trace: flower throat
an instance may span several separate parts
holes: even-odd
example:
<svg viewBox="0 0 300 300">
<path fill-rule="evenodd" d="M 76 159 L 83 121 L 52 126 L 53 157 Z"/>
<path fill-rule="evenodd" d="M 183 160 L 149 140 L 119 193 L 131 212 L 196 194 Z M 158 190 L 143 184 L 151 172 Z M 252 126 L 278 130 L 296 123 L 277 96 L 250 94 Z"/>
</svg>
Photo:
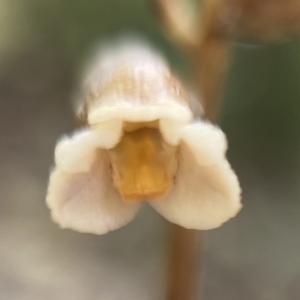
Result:
<svg viewBox="0 0 300 300">
<path fill-rule="evenodd" d="M 119 191 L 121 196 L 124 201 L 139 201 L 151 199 L 156 199 L 166 195 L 173 185 L 175 178 L 178 164 L 177 151 L 177 147 L 169 146 L 163 139 L 158 129 L 150 128 L 142 128 L 129 132 L 125 132 L 119 144 L 114 148 L 108 151 L 108 155 L 111 166 L 112 178 L 115 186 Z"/>
</svg>

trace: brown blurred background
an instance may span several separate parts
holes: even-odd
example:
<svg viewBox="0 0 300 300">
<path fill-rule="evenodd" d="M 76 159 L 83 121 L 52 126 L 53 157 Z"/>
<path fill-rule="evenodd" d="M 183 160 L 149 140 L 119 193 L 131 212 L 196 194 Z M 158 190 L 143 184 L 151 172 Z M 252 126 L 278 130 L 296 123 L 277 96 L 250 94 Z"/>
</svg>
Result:
<svg viewBox="0 0 300 300">
<path fill-rule="evenodd" d="M 117 231 L 104 236 L 94 236 L 60 229 L 50 221 L 45 199 L 49 170 L 53 163 L 53 153 L 56 141 L 62 134 L 70 132 L 74 127 L 71 99 L 76 86 L 78 71 L 91 47 L 102 38 L 113 37 L 125 30 L 133 30 L 143 34 L 168 57 L 173 67 L 184 76 L 187 68 L 181 55 L 163 35 L 144 0 L 51 0 L 0 0 L 0 229 L 0 300 L 66 300 L 97 299 L 110 300 L 131 299 L 142 300 L 163 299 L 168 248 L 168 224 L 146 205 L 131 224 Z M 239 216 L 222 227 L 206 233 L 204 300 L 298 300 L 300 296 L 300 68 L 300 42 L 290 41 L 285 43 L 270 46 L 233 43 L 235 54 L 227 82 L 221 119 L 221 125 L 228 136 L 230 146 L 228 156 L 241 181 L 244 207 Z"/>
</svg>

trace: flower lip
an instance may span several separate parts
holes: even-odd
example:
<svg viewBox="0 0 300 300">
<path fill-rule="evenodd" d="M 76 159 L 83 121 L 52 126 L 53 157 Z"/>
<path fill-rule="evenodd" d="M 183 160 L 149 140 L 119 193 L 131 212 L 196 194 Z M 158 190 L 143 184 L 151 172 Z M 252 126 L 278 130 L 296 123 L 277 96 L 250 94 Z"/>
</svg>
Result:
<svg viewBox="0 0 300 300">
<path fill-rule="evenodd" d="M 158 129 L 148 128 L 141 128 L 134 131 L 124 133 L 120 143 L 114 148 L 107 151 L 111 167 L 112 179 L 123 200 L 129 202 L 133 202 L 159 198 L 166 195 L 174 183 L 174 179 L 176 174 L 178 162 L 177 157 L 177 147 L 166 144 Z"/>
</svg>

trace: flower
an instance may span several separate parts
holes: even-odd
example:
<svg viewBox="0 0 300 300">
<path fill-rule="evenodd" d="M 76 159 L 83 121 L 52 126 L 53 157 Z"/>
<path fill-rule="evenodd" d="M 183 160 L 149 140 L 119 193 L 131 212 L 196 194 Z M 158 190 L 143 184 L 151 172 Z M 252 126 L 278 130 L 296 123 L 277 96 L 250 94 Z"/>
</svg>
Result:
<svg viewBox="0 0 300 300">
<path fill-rule="evenodd" d="M 56 166 L 50 177 L 47 199 L 48 206 L 51 210 L 53 220 L 62 227 L 95 234 L 103 234 L 127 224 L 133 219 L 143 201 L 146 201 L 159 213 L 171 222 L 190 229 L 211 229 L 219 226 L 236 215 L 241 208 L 239 183 L 225 156 L 227 145 L 225 136 L 221 129 L 194 116 L 189 102 L 191 98 L 171 72 L 162 58 L 146 47 L 128 46 L 120 50 L 101 52 L 99 60 L 93 63 L 93 68 L 89 70 L 79 114 L 87 121 L 87 126 L 70 137 L 65 137 L 56 145 L 55 156 Z"/>
</svg>

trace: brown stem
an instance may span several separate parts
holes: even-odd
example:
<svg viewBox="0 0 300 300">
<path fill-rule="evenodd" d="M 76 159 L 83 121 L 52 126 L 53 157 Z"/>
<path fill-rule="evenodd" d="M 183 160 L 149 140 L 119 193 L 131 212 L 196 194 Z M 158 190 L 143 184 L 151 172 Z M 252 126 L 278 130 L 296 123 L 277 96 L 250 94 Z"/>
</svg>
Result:
<svg viewBox="0 0 300 300">
<path fill-rule="evenodd" d="M 199 243 L 203 233 L 192 230 L 188 230 L 176 225 L 172 225 L 172 236 L 170 261 L 169 274 L 169 280 L 167 300 L 188 300 L 195 299 L 199 285 L 197 281 L 198 275 L 198 267 L 201 257 L 201 246 Z"/>
<path fill-rule="evenodd" d="M 218 115 L 221 95 L 223 88 L 230 56 L 228 44 L 221 39 L 210 36 L 207 36 L 199 46 L 196 52 L 193 56 L 191 54 L 190 58 L 196 92 L 202 104 L 203 110 L 204 111 L 203 118 L 215 124 Z"/>
<path fill-rule="evenodd" d="M 204 5 L 198 9 L 198 13 L 194 18 L 188 14 L 179 0 L 149 0 L 162 26 L 175 43 L 180 47 L 189 59 L 193 75 L 195 88 L 199 101 L 201 101 L 204 111 L 204 118 L 214 123 L 217 117 L 220 97 L 225 75 L 227 69 L 229 58 L 229 51 L 224 32 L 226 32 L 215 7 L 222 2 L 208 0 L 204 1 Z M 169 279 L 168 300 L 191 300 L 195 298 L 197 288 L 199 285 L 197 281 L 199 269 L 198 265 L 198 261 L 201 256 L 202 247 L 198 248 L 200 236 L 203 238 L 203 233 L 185 229 L 173 224 L 172 241 L 172 247 Z"/>
<path fill-rule="evenodd" d="M 199 39 L 197 45 L 192 50 L 189 56 L 194 76 L 194 82 L 196 86 L 196 89 L 203 105 L 204 113 L 204 118 L 215 124 L 217 119 L 222 92 L 230 59 L 230 52 L 228 40 L 228 36 L 231 29 L 231 19 L 233 19 L 231 11 L 227 11 L 222 0 L 205 0 L 199 10 L 199 21 L 197 25 L 198 27 Z M 224 14 L 220 14 L 221 10 Z"/>
<path fill-rule="evenodd" d="M 170 271 L 169 288 L 167 300 L 190 300 L 194 299 L 197 291 L 202 283 L 197 283 L 198 273 L 201 272 L 201 264 L 198 264 L 199 257 L 202 257 L 202 245 L 198 246 L 200 237 L 203 244 L 204 233 L 185 229 L 173 224 L 171 261 Z M 192 69 L 194 73 L 194 78 L 196 85 L 196 90 L 201 98 L 204 111 L 204 118 L 215 124 L 218 115 L 220 90 L 223 85 L 223 81 L 228 62 L 227 45 L 216 39 L 212 39 L 208 38 L 209 40 L 200 45 L 196 57 L 190 57 L 192 64 Z"/>
<path fill-rule="evenodd" d="M 191 16 L 179 0 L 148 0 L 153 8 L 162 26 L 171 39 L 176 43 L 189 59 L 191 68 L 193 72 L 194 85 L 199 101 L 201 101 L 204 111 L 204 118 L 215 123 L 217 114 L 226 72 L 229 60 L 229 48 L 226 35 L 229 31 L 228 27 L 230 23 L 226 23 L 220 16 L 218 8 L 221 2 L 218 0 L 206 0 L 197 8 L 194 16 Z"/>
</svg>

